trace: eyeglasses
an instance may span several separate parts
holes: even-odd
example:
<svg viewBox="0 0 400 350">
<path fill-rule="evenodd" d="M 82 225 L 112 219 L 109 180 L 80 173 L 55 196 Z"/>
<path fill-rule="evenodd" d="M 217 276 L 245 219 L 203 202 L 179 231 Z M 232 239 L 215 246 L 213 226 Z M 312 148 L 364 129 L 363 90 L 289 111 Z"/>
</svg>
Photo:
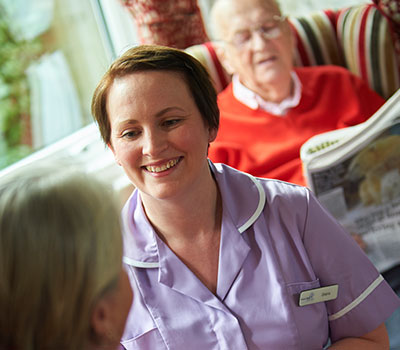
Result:
<svg viewBox="0 0 400 350">
<path fill-rule="evenodd" d="M 280 16 L 274 15 L 271 20 L 251 29 L 247 29 L 241 30 L 235 33 L 230 41 L 225 41 L 230 44 L 231 44 L 240 49 L 248 48 L 252 42 L 253 34 L 255 32 L 259 34 L 263 40 L 270 40 L 277 39 L 282 33 L 281 25 L 285 20 L 287 16 Z"/>
</svg>

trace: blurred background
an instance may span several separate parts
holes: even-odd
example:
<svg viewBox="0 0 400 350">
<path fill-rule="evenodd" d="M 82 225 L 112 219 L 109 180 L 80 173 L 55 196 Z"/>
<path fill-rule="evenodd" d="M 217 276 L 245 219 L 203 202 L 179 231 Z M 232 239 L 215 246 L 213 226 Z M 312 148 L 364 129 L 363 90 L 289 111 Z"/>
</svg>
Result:
<svg viewBox="0 0 400 350">
<path fill-rule="evenodd" d="M 82 162 L 93 169 L 102 169 L 108 161 L 110 165 L 113 161 L 100 141 L 90 114 L 90 102 L 94 88 L 112 60 L 128 47 L 139 43 L 134 18 L 120 0 L 0 0 L 0 170 L 22 159 L 33 159 L 62 153 L 80 155 Z M 339 8 L 365 2 L 358 0 L 282 0 L 281 5 L 284 12 L 291 15 L 300 15 L 315 10 L 330 8 Z M 209 10 L 213 0 L 198 0 L 207 31 L 208 27 Z"/>
</svg>

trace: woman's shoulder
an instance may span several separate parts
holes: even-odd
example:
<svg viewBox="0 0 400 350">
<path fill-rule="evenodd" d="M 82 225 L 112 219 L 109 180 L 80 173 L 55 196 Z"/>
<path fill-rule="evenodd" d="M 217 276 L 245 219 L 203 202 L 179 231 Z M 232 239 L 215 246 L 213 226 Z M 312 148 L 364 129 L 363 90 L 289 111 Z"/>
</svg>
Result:
<svg viewBox="0 0 400 350">
<path fill-rule="evenodd" d="M 280 180 L 264 178 L 256 178 L 262 185 L 265 191 L 267 204 L 270 209 L 282 212 L 285 211 L 293 213 L 298 212 L 305 214 L 309 205 L 310 200 L 312 197 L 310 190 L 306 187 Z"/>
<path fill-rule="evenodd" d="M 306 205 L 310 197 L 310 192 L 308 188 L 298 185 L 279 180 L 266 178 L 259 178 L 220 163 L 214 165 L 215 169 L 216 178 L 225 201 L 233 202 L 242 208 L 249 203 L 260 206 L 263 200 L 267 206 L 277 203 L 287 206 L 289 205 L 293 207 Z"/>
</svg>

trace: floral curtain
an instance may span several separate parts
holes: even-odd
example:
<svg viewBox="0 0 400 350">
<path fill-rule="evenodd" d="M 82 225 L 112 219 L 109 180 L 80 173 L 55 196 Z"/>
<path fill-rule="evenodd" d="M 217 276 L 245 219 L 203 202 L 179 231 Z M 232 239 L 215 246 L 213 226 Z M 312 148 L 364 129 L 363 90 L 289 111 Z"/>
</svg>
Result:
<svg viewBox="0 0 400 350">
<path fill-rule="evenodd" d="M 140 41 L 143 44 L 158 44 L 183 49 L 189 46 L 206 42 L 208 40 L 202 16 L 196 0 L 120 0 L 133 16 L 136 22 Z"/>
</svg>

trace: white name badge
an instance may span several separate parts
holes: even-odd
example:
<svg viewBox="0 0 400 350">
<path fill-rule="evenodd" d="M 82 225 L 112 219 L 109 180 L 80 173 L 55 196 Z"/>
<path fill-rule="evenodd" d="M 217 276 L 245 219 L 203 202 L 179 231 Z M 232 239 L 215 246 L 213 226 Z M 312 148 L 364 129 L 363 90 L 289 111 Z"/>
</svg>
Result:
<svg viewBox="0 0 400 350">
<path fill-rule="evenodd" d="M 299 306 L 304 306 L 321 302 L 323 302 L 336 299 L 337 298 L 338 290 L 338 285 L 332 285 L 330 286 L 322 287 L 314 289 L 307 290 L 300 293 L 299 302 Z"/>
</svg>

